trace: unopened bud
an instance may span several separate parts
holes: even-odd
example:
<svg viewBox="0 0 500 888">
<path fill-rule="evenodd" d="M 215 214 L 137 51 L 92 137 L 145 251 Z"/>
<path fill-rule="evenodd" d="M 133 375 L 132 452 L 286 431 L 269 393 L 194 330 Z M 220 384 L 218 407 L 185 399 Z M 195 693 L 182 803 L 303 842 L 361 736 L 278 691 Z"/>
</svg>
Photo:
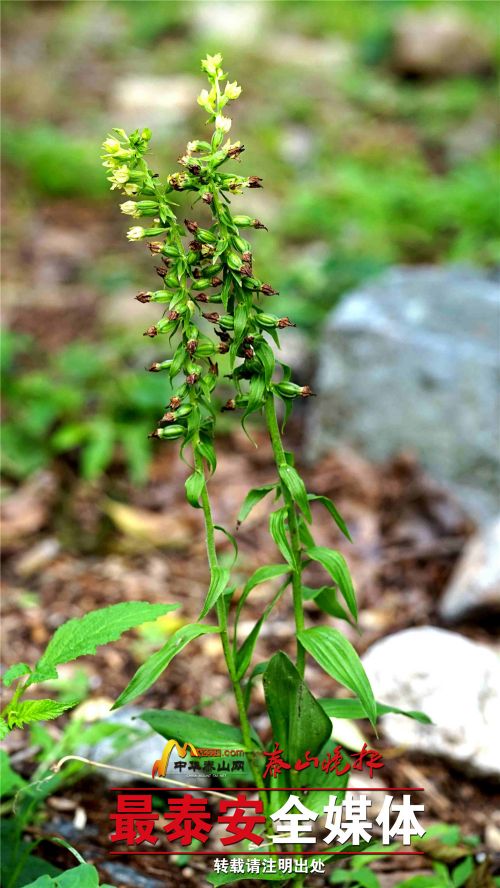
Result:
<svg viewBox="0 0 500 888">
<path fill-rule="evenodd" d="M 167 268 L 166 268 L 162 266 L 155 267 L 156 273 L 162 278 L 166 277 L 168 272 Z"/>
<path fill-rule="evenodd" d="M 209 313 L 202 313 L 202 316 L 208 321 L 215 324 L 218 323 L 220 316 L 217 312 L 213 312 Z"/>
<path fill-rule="evenodd" d="M 293 323 L 292 323 L 288 317 L 283 317 L 278 320 L 277 326 L 280 330 L 286 327 L 294 327 L 297 325 Z"/>
<path fill-rule="evenodd" d="M 252 260 L 252 254 L 250 251 L 246 251 L 242 253 L 242 258 L 244 262 L 249 263 L 251 264 Z"/>
<path fill-rule="evenodd" d="M 222 278 L 216 276 L 214 277 L 213 277 L 211 281 L 211 285 L 214 287 L 216 287 L 220 286 L 223 282 Z"/>
<path fill-rule="evenodd" d="M 186 229 L 191 233 L 195 235 L 199 227 L 197 222 L 186 219 L 185 218 L 184 223 Z"/>
<path fill-rule="evenodd" d="M 176 413 L 172 411 L 168 412 L 166 412 L 159 422 L 161 423 L 170 424 L 174 423 L 176 419 Z"/>
<path fill-rule="evenodd" d="M 216 349 L 220 354 L 224 354 L 228 353 L 229 349 L 229 344 L 226 342 L 220 342 Z"/>
<path fill-rule="evenodd" d="M 260 183 L 262 182 L 262 178 L 257 176 L 250 176 L 248 179 L 248 187 L 251 188 L 261 188 L 262 186 Z"/>
<path fill-rule="evenodd" d="M 134 298 L 138 301 L 144 304 L 147 303 L 151 301 L 151 292 L 141 292 Z"/>
<path fill-rule="evenodd" d="M 163 370 L 169 369 L 172 363 L 172 359 L 168 359 L 162 362 L 153 362 L 149 368 L 149 372 L 159 372 Z"/>
<path fill-rule="evenodd" d="M 239 271 L 242 276 L 251 277 L 252 275 L 252 269 L 250 264 L 248 263 L 244 263 L 240 266 Z"/>
<path fill-rule="evenodd" d="M 195 373 L 193 373 L 186 376 L 186 383 L 189 385 L 195 385 L 199 378 L 199 374 Z"/>
<path fill-rule="evenodd" d="M 186 349 L 188 352 L 191 357 L 196 351 L 198 347 L 198 343 L 197 340 L 194 339 L 190 340 L 186 343 Z"/>
<path fill-rule="evenodd" d="M 174 310 L 170 310 L 167 314 L 167 317 L 169 321 L 174 321 L 178 319 L 180 315 L 178 311 Z"/>
<path fill-rule="evenodd" d="M 226 403 L 221 409 L 221 412 L 230 411 L 234 411 L 236 408 L 235 400 L 233 399 L 229 399 Z"/>
<path fill-rule="evenodd" d="M 176 410 L 181 404 L 181 398 L 177 396 L 173 396 L 170 400 L 169 405 L 172 409 Z"/>
<path fill-rule="evenodd" d="M 156 326 L 151 326 L 144 332 L 143 336 L 147 336 L 151 338 L 153 338 L 157 336 L 158 335 L 158 331 Z"/>
<path fill-rule="evenodd" d="M 263 229 L 267 231 L 268 231 L 268 229 L 262 222 L 257 219 L 253 219 L 252 226 L 256 229 Z"/>
<path fill-rule="evenodd" d="M 148 437 L 153 438 L 158 438 L 163 439 L 174 440 L 179 438 L 185 435 L 186 429 L 181 425 L 177 424 L 154 430 Z"/>
<path fill-rule="evenodd" d="M 202 196 L 202 200 L 209 205 L 211 204 L 213 200 L 213 196 L 211 192 L 204 192 Z"/>
</svg>

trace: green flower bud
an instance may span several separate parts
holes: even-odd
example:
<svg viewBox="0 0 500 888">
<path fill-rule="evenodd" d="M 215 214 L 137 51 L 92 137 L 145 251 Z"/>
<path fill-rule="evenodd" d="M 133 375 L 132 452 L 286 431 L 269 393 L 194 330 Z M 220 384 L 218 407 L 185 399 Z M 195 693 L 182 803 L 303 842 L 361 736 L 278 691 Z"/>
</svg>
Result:
<svg viewBox="0 0 500 888">
<path fill-rule="evenodd" d="M 172 359 L 168 359 L 162 362 L 153 362 L 149 368 L 149 372 L 158 372 L 169 369 L 172 364 Z"/>
<path fill-rule="evenodd" d="M 155 430 L 149 437 L 172 440 L 174 440 L 184 436 L 187 430 L 182 425 L 178 424 L 174 424 Z"/>
<path fill-rule="evenodd" d="M 241 267 L 242 262 L 241 258 L 237 253 L 233 252 L 229 252 L 226 260 L 228 267 L 234 271 L 239 271 Z"/>
<path fill-rule="evenodd" d="M 213 244 L 217 241 L 216 235 L 212 232 L 205 229 L 199 228 L 196 232 L 196 239 L 202 243 L 207 244 Z"/>
<path fill-rule="evenodd" d="M 314 395 L 309 386 L 300 386 L 292 382 L 281 382 L 273 386 L 276 393 L 285 398 L 308 397 Z"/>
<path fill-rule="evenodd" d="M 210 278 L 200 278 L 193 281 L 191 285 L 191 289 L 198 291 L 208 288 L 212 286 Z"/>
<path fill-rule="evenodd" d="M 239 227 L 253 227 L 254 220 L 250 216 L 244 215 L 235 215 L 233 219 L 234 224 Z"/>
</svg>

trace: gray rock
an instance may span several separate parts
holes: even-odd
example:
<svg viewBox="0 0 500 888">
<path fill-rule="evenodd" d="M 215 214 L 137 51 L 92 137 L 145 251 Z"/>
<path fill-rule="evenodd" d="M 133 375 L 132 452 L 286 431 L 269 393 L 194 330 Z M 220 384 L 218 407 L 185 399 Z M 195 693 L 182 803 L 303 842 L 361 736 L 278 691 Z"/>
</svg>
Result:
<svg viewBox="0 0 500 888">
<path fill-rule="evenodd" d="M 492 64 L 491 51 L 484 36 L 476 30 L 468 19 L 457 11 L 449 8 L 432 11 L 409 11 L 400 17 L 395 26 L 393 63 L 397 70 L 407 74 L 434 76 L 479 73 L 489 70 Z"/>
<path fill-rule="evenodd" d="M 500 517 L 487 527 L 480 531 L 468 542 L 451 578 L 440 604 L 440 614 L 444 620 L 452 622 L 482 613 L 494 615 L 500 613 Z"/>
<path fill-rule="evenodd" d="M 142 710 L 134 706 L 127 706 L 110 714 L 106 720 L 111 724 L 118 724 L 131 728 L 131 739 L 127 746 L 116 751 L 113 736 L 103 739 L 94 746 L 81 748 L 77 753 L 93 760 L 118 767 L 150 774 L 155 761 L 161 758 L 166 741 L 139 718 Z M 168 772 L 165 776 L 184 784 L 201 787 L 209 785 L 209 778 L 202 772 L 184 770 L 175 771 L 175 763 L 182 760 L 174 748 L 170 754 Z M 99 773 L 110 786 L 125 785 L 138 780 L 147 781 L 146 777 L 138 778 L 118 770 L 102 769 Z M 136 731 L 144 735 L 137 739 Z"/>
<path fill-rule="evenodd" d="M 468 773 L 485 776 L 500 775 L 498 752 L 500 741 L 500 660 L 496 653 L 484 645 L 467 639 L 456 633 L 432 627 L 419 627 L 394 634 L 373 645 L 363 657 L 363 663 L 377 699 L 384 703 L 406 709 L 417 709 L 425 712 L 434 722 L 430 726 L 401 716 L 385 715 L 381 722 L 384 733 L 392 743 L 433 755 L 443 756 Z"/>
<path fill-rule="evenodd" d="M 461 266 L 442 267 L 396 267 L 347 296 L 330 315 L 322 343 L 315 390 L 320 396 L 314 406 L 314 420 L 310 425 L 310 449 L 314 457 L 341 443 L 353 446 L 369 458 L 380 461 L 402 450 L 413 450 L 438 481 L 452 483 L 477 518 L 485 518 L 498 512 L 500 485 L 499 383 L 500 371 L 499 327 L 500 323 L 500 292 L 497 281 L 486 273 Z"/>
<path fill-rule="evenodd" d="M 167 883 L 140 873 L 135 869 L 123 863 L 113 861 L 109 862 L 100 862 L 100 866 L 116 884 L 126 886 L 131 886 L 131 888 L 163 888 Z"/>
</svg>

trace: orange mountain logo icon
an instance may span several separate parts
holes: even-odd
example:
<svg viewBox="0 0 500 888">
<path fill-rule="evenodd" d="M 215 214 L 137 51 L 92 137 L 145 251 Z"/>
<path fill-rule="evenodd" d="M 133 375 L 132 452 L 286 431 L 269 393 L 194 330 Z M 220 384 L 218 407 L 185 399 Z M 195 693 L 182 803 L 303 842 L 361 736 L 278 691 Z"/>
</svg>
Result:
<svg viewBox="0 0 500 888">
<path fill-rule="evenodd" d="M 169 760 L 173 749 L 176 749 L 178 755 L 184 759 L 189 751 L 191 755 L 198 757 L 199 753 L 197 749 L 193 744 L 186 742 L 182 745 L 175 740 L 169 739 L 165 745 L 161 758 L 155 761 L 152 768 L 152 775 L 153 779 L 157 774 L 159 777 L 163 777 L 167 774 Z"/>
</svg>

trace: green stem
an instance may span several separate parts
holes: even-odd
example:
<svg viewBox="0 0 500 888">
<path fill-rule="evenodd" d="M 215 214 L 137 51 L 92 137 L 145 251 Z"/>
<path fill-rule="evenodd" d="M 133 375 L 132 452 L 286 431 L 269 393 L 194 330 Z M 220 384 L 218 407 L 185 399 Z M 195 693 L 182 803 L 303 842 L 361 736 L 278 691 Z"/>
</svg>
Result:
<svg viewBox="0 0 500 888">
<path fill-rule="evenodd" d="M 242 687 L 236 675 L 236 667 L 229 638 L 226 604 L 221 596 L 216 604 L 216 608 L 223 651 L 234 692 L 237 706 L 244 745 L 250 752 L 249 760 L 256 787 L 260 790 L 264 790 L 265 786 L 264 781 L 255 763 L 253 756 L 254 744 L 252 740 L 249 721 L 246 710 Z M 218 566 L 215 542 L 215 531 L 208 492 L 205 484 L 202 491 L 201 499 L 205 522 L 207 553 L 211 572 Z M 199 453 L 195 444 L 193 445 L 195 469 L 204 474 L 204 467 L 203 458 Z M 267 800 L 265 792 L 261 792 L 261 797 L 265 810 L 267 810 Z"/>
<path fill-rule="evenodd" d="M 292 590 L 295 624 L 297 633 L 305 628 L 302 593 L 301 543 L 297 515 L 294 502 L 288 490 L 282 485 L 283 496 L 287 510 L 290 542 L 291 549 L 293 556 Z M 268 393 L 265 404 L 265 411 L 267 424 L 275 460 L 277 467 L 286 465 L 286 459 L 276 414 L 274 394 Z M 305 665 L 305 648 L 297 641 L 296 665 L 300 675 L 304 677 Z"/>
</svg>

